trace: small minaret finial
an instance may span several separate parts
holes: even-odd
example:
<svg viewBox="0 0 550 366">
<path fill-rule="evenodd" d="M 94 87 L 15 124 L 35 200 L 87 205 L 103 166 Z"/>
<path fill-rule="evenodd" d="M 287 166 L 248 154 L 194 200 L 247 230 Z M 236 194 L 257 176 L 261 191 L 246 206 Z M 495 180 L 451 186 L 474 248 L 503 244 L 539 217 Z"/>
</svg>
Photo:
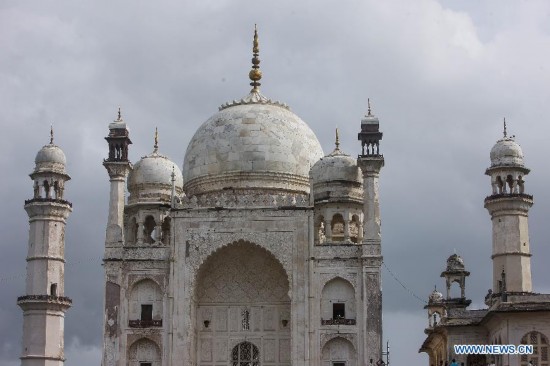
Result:
<svg viewBox="0 0 550 366">
<path fill-rule="evenodd" d="M 336 128 L 336 135 L 335 142 L 336 150 L 339 150 L 340 143 L 339 134 L 339 130 L 340 129 Z"/>
<path fill-rule="evenodd" d="M 369 99 L 368 97 L 368 114 L 366 115 L 371 116 L 372 116 L 371 109 L 370 97 Z"/>
<path fill-rule="evenodd" d="M 156 126 L 155 130 L 154 141 L 154 152 L 157 152 L 158 150 L 158 129 Z"/>
<path fill-rule="evenodd" d="M 503 123 L 503 127 L 504 125 L 503 132 L 504 138 L 508 137 L 507 136 L 507 129 L 506 120 L 504 116 Z"/>
<path fill-rule="evenodd" d="M 262 74 L 259 68 L 260 61 L 259 56 L 259 45 L 258 38 L 257 25 L 255 24 L 254 36 L 253 41 L 253 52 L 252 65 L 252 69 L 249 73 L 249 78 L 253 81 L 249 84 L 253 87 L 252 92 L 257 92 L 260 85 L 259 81 L 262 77 Z"/>
<path fill-rule="evenodd" d="M 122 121 L 121 111 L 121 107 L 119 105 L 118 107 L 118 113 L 116 122 L 117 121 Z"/>
<path fill-rule="evenodd" d="M 174 207 L 175 205 L 175 167 L 174 165 L 172 166 L 171 181 L 172 185 L 171 194 L 171 207 Z"/>
<path fill-rule="evenodd" d="M 50 133 L 50 145 L 53 144 L 54 139 L 53 124 L 51 124 Z"/>
</svg>

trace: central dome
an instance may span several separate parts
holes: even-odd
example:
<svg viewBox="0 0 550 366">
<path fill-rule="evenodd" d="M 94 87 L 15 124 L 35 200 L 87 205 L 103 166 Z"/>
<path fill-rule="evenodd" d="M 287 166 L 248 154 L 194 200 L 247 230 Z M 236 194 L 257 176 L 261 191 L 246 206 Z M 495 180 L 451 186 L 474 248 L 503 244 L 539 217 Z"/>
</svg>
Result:
<svg viewBox="0 0 550 366">
<path fill-rule="evenodd" d="M 288 109 L 286 105 L 268 100 L 257 91 L 253 91 L 248 97 L 225 105 L 199 128 L 189 143 L 184 160 L 183 170 L 184 188 L 188 196 L 228 189 L 241 189 L 261 190 L 266 193 L 282 191 L 300 193 L 309 193 L 309 168 L 324 155 L 321 146 L 315 135 L 306 123 Z"/>
</svg>

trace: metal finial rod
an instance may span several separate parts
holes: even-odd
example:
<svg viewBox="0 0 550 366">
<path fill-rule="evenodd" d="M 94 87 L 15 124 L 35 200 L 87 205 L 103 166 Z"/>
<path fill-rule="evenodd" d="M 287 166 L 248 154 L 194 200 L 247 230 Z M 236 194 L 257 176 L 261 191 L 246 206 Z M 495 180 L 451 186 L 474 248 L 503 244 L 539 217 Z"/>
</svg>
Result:
<svg viewBox="0 0 550 366">
<path fill-rule="evenodd" d="M 119 105 L 118 110 L 118 114 L 117 121 L 121 121 L 122 120 L 121 113 L 121 108 Z"/>
<path fill-rule="evenodd" d="M 507 135 L 507 129 L 506 120 L 504 116 L 503 122 L 503 126 L 504 126 L 503 130 L 503 134 L 506 139 Z"/>
<path fill-rule="evenodd" d="M 158 149 L 158 131 L 157 127 L 155 127 L 154 144 L 154 151 L 156 152 Z"/>
<path fill-rule="evenodd" d="M 372 116 L 371 111 L 371 107 L 370 98 L 368 98 L 368 111 L 367 115 L 370 116 Z"/>
<path fill-rule="evenodd" d="M 172 167 L 171 180 L 173 182 L 175 182 L 175 169 L 174 164 Z"/>
<path fill-rule="evenodd" d="M 340 143 L 339 134 L 339 130 L 340 129 L 336 128 L 336 134 L 335 143 L 336 149 L 339 149 Z"/>
<path fill-rule="evenodd" d="M 54 139 L 53 124 L 51 124 L 50 133 L 50 144 L 53 144 Z"/>
<path fill-rule="evenodd" d="M 253 87 L 252 92 L 257 91 L 259 86 L 261 85 L 259 81 L 262 77 L 262 73 L 259 68 L 260 61 L 259 56 L 259 45 L 258 38 L 257 25 L 255 24 L 254 36 L 253 41 L 253 49 L 252 68 L 249 73 L 249 77 L 252 82 L 249 84 Z"/>
</svg>

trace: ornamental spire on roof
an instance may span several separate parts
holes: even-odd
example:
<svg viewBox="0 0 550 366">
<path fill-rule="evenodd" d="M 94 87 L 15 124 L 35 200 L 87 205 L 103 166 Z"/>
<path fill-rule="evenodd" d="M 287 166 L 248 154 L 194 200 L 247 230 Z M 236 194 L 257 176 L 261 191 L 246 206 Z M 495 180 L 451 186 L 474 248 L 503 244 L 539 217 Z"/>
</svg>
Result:
<svg viewBox="0 0 550 366">
<path fill-rule="evenodd" d="M 122 121 L 121 112 L 121 108 L 119 105 L 118 110 L 118 114 L 116 122 L 117 121 Z"/>
<path fill-rule="evenodd" d="M 505 139 L 507 136 L 507 129 L 506 120 L 504 116 L 503 123 L 503 135 Z"/>
<path fill-rule="evenodd" d="M 252 69 L 249 73 L 249 77 L 252 82 L 249 84 L 253 87 L 252 92 L 256 92 L 260 89 L 258 87 L 261 85 L 259 81 L 262 77 L 262 73 L 259 68 L 260 61 L 259 56 L 259 45 L 258 38 L 257 25 L 255 24 L 254 36 L 253 41 L 253 52 L 252 65 Z"/>
<path fill-rule="evenodd" d="M 340 143 L 339 136 L 339 131 L 337 127 L 336 130 L 336 137 L 335 142 L 336 150 L 339 150 Z"/>
<path fill-rule="evenodd" d="M 50 145 L 52 145 L 54 140 L 53 124 L 51 124 L 50 133 Z"/>
<path fill-rule="evenodd" d="M 158 152 L 158 129 L 159 128 L 155 127 L 154 144 L 154 151 L 155 153 Z"/>
<path fill-rule="evenodd" d="M 368 107 L 367 116 L 372 116 L 371 109 L 370 97 L 369 99 L 368 97 Z"/>
</svg>

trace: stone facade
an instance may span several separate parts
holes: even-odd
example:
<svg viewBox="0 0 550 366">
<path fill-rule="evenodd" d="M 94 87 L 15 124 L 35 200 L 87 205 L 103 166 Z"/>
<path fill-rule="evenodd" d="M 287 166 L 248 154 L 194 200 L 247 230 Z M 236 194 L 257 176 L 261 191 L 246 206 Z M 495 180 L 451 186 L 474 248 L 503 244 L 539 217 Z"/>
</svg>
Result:
<svg viewBox="0 0 550 366">
<path fill-rule="evenodd" d="M 381 287 L 380 280 L 381 250 L 378 176 L 384 160 L 378 153 L 366 153 L 357 160 L 337 149 L 324 157 L 313 131 L 284 104 L 266 99 L 255 86 L 247 97 L 223 105 L 216 114 L 201 126 L 189 144 L 181 174 L 176 165 L 159 153 L 156 138 L 154 152 L 132 165 L 123 153 L 104 162 L 111 180 L 110 210 L 105 251 L 105 309 L 103 365 L 205 366 L 232 365 L 299 366 L 366 365 L 381 358 Z M 128 147 L 129 138 L 126 125 L 120 117 L 110 128 L 109 136 L 124 136 L 115 144 Z M 127 203 L 121 184 L 126 176 L 129 195 Z"/>
<path fill-rule="evenodd" d="M 485 299 L 486 309 L 472 310 L 467 309 L 470 302 L 465 295 L 465 280 L 469 273 L 465 269 L 463 260 L 455 254 L 448 258 L 446 270 L 440 275 L 446 279 L 447 294 L 446 298 L 436 290 L 431 294 L 427 307 L 429 322 L 425 331 L 427 337 L 419 351 L 429 354 L 429 365 L 443 365 L 454 359 L 467 365 L 483 365 L 493 362 L 498 366 L 506 366 L 510 365 L 527 366 L 531 365 L 546 366 L 550 364 L 549 352 L 550 320 L 550 295 L 533 293 L 530 263 L 531 257 L 528 230 L 528 212 L 533 203 L 533 197 L 525 193 L 524 180 L 529 171 L 523 164 L 523 151 L 513 138 L 507 137 L 505 124 L 504 137 L 497 142 L 491 151 L 491 165 L 485 173 L 491 177 L 492 194 L 485 199 L 485 205 L 491 216 L 493 231 L 492 259 L 493 265 L 493 287 L 489 291 Z M 461 344 L 532 345 L 534 350 L 533 355 L 457 355 L 453 346 Z M 452 298 L 450 294 L 450 287 L 456 282 L 460 287 L 460 297 Z"/>
</svg>

